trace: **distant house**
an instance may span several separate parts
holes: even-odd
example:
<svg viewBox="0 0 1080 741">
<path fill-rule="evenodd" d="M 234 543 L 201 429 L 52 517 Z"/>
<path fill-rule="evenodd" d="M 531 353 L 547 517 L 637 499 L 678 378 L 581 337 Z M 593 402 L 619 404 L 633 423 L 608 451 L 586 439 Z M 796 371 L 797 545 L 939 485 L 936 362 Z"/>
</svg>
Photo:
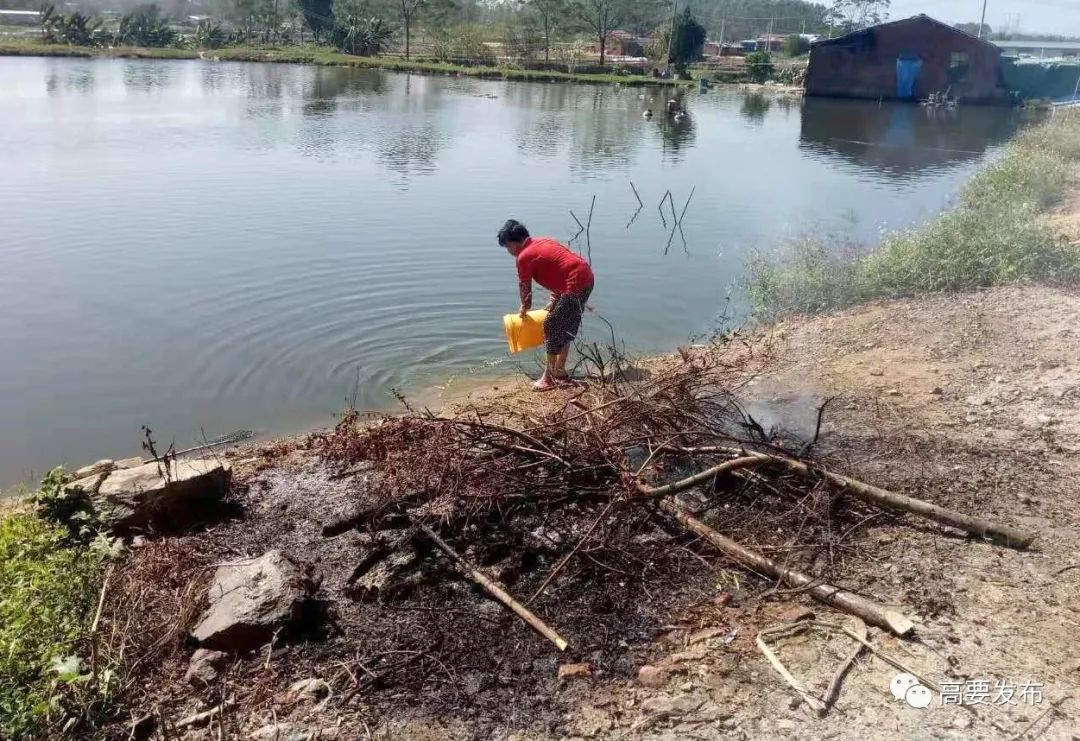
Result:
<svg viewBox="0 0 1080 741">
<path fill-rule="evenodd" d="M 810 96 L 912 100 L 923 99 L 934 93 L 946 93 L 967 103 L 1003 104 L 1009 100 L 1002 73 L 1002 50 L 995 45 L 923 15 L 872 27 L 837 38 L 821 41 L 812 46 L 806 81 L 806 94 Z"/>
<path fill-rule="evenodd" d="M 610 32 L 607 38 L 606 47 L 607 55 L 615 57 L 632 57 L 637 58 L 644 57 L 649 39 L 636 36 L 626 30 L 616 30 Z M 599 43 L 594 43 L 594 53 L 599 55 Z"/>
<path fill-rule="evenodd" d="M 1059 58 L 1080 56 L 1080 41 L 1029 40 L 1017 41 L 1007 41 L 1000 40 L 992 42 L 1007 55 L 1023 58 Z"/>
</svg>

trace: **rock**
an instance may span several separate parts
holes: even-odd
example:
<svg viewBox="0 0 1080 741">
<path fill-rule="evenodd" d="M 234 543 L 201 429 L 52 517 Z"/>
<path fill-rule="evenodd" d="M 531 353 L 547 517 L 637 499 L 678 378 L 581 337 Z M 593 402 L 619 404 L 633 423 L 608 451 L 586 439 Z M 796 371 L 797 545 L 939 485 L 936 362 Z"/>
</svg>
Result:
<svg viewBox="0 0 1080 741">
<path fill-rule="evenodd" d="M 125 470 L 144 465 L 145 461 L 142 457 L 134 457 L 115 461 L 113 470 Z"/>
<path fill-rule="evenodd" d="M 944 394 L 944 389 L 941 387 L 936 387 L 931 391 L 932 395 L 939 396 L 945 395 Z"/>
<path fill-rule="evenodd" d="M 217 509 L 228 488 L 230 477 L 230 463 L 209 459 L 175 462 L 169 480 L 162 475 L 164 469 L 155 462 L 113 472 L 101 485 L 94 500 L 101 516 L 115 531 L 124 532 L 151 527 L 167 530 L 178 530 L 205 519 L 210 512 Z"/>
<path fill-rule="evenodd" d="M 104 459 L 90 465 L 80 468 L 73 473 L 73 476 L 76 480 L 98 475 L 111 473 L 115 465 L 113 461 L 108 459 Z"/>
<path fill-rule="evenodd" d="M 664 668 L 651 665 L 646 665 L 639 668 L 638 681 L 642 686 L 653 688 L 662 688 L 666 686 L 669 678 L 669 671 Z"/>
<path fill-rule="evenodd" d="M 693 696 L 683 695 L 674 697 L 660 696 L 647 698 L 641 705 L 641 709 L 644 713 L 652 715 L 677 716 L 689 715 L 694 712 L 704 704 L 704 700 Z"/>
<path fill-rule="evenodd" d="M 274 724 L 269 724 L 260 728 L 252 733 L 249 738 L 258 741 L 320 741 L 326 739 L 335 739 L 340 738 L 340 730 L 333 726 L 322 728 L 310 729 L 304 728 L 296 724 L 283 722 Z"/>
<path fill-rule="evenodd" d="M 282 556 L 280 552 L 273 550 L 256 559 L 222 566 L 217 569 L 208 593 L 210 605 L 191 634 L 203 648 L 239 652 L 257 648 L 268 642 L 277 630 L 295 625 L 300 619 L 305 603 L 310 595 L 310 585 L 296 564 Z"/>
<path fill-rule="evenodd" d="M 200 690 L 215 684 L 220 675 L 220 671 L 227 665 L 229 655 L 223 652 L 203 649 L 197 649 L 192 657 L 184 681 Z"/>
<path fill-rule="evenodd" d="M 558 669 L 558 676 L 560 680 L 564 680 L 573 678 L 590 676 L 594 672 L 590 663 L 577 663 L 575 664 L 568 664 L 560 665 Z"/>
<path fill-rule="evenodd" d="M 892 388 L 894 389 L 888 389 L 886 392 L 887 395 L 892 396 L 899 396 L 902 394 L 901 393 L 899 389 Z"/>
<path fill-rule="evenodd" d="M 1080 671 L 1080 657 L 1076 657 L 1069 659 L 1063 663 L 1061 668 L 1064 674 L 1069 674 Z"/>
<path fill-rule="evenodd" d="M 92 497 L 97 494 L 102 483 L 106 480 L 109 473 L 102 471 L 84 477 L 78 478 L 68 484 L 64 487 L 66 493 L 72 493 L 79 491 Z"/>
<path fill-rule="evenodd" d="M 409 551 L 391 555 L 380 562 L 348 589 L 350 596 L 362 600 L 386 599 L 409 590 L 420 582 L 421 576 L 418 572 L 406 573 L 416 564 L 417 558 L 414 552 Z"/>
<path fill-rule="evenodd" d="M 685 651 L 673 654 L 666 659 L 664 663 L 672 666 L 704 660 L 707 655 L 707 649 L 702 646 L 698 646 Z"/>
<path fill-rule="evenodd" d="M 813 618 L 814 614 L 813 610 L 804 606 L 794 606 L 787 609 L 778 616 L 780 620 L 790 622 L 796 622 Z"/>
<path fill-rule="evenodd" d="M 292 684 L 285 693 L 285 702 L 292 704 L 302 702 L 308 702 L 317 703 L 329 695 L 331 690 L 329 684 L 322 679 L 314 677 L 300 680 Z"/>
<path fill-rule="evenodd" d="M 870 376 L 880 377 L 884 375 L 883 369 L 874 368 L 869 371 Z"/>
</svg>

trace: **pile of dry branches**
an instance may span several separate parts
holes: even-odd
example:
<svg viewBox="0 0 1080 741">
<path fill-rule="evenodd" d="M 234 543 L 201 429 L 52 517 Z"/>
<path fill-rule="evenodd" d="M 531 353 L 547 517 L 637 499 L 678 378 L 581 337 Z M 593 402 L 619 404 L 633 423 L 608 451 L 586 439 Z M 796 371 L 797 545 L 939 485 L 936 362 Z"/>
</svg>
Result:
<svg viewBox="0 0 1080 741">
<path fill-rule="evenodd" d="M 771 548 L 787 548 L 790 557 L 804 544 L 832 551 L 868 512 L 881 508 L 919 515 L 982 536 L 1025 547 L 1033 536 L 877 488 L 825 470 L 809 456 L 818 440 L 796 440 L 776 430 L 765 431 L 740 405 L 737 395 L 765 360 L 751 346 L 731 339 L 681 351 L 681 357 L 659 365 L 642 380 L 626 381 L 625 362 L 612 348 L 606 360 L 593 353 L 596 380 L 578 387 L 569 398 L 544 410 L 501 406 L 483 412 L 475 406 L 452 418 L 417 412 L 364 425 L 359 415 L 350 413 L 333 431 L 313 441 L 324 457 L 340 467 L 340 476 L 375 467 L 375 488 L 357 492 L 358 510 L 346 519 L 323 528 L 329 538 L 357 528 L 371 533 L 380 545 L 365 556 L 350 579 L 357 579 L 382 559 L 420 537 L 446 553 L 461 571 L 562 649 L 566 642 L 473 563 L 472 558 L 489 543 L 542 526 L 562 529 L 560 556 L 540 579 L 532 600 L 543 594 L 571 562 L 598 541 L 617 549 L 616 537 L 634 535 L 617 525 L 631 508 L 665 520 L 669 526 L 684 528 L 741 566 L 901 635 L 913 629 L 908 618 L 830 585 L 818 577 L 764 555 Z"/>
</svg>

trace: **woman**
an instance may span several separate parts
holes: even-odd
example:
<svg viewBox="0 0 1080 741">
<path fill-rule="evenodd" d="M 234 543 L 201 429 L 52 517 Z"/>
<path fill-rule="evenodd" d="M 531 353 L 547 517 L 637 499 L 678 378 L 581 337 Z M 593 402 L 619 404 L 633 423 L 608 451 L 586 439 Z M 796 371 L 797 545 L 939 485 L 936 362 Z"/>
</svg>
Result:
<svg viewBox="0 0 1080 741">
<path fill-rule="evenodd" d="M 523 318 L 532 308 L 532 284 L 534 280 L 552 293 L 547 307 L 548 315 L 544 323 L 544 328 L 547 362 L 543 376 L 533 385 L 537 391 L 547 391 L 568 380 L 566 365 L 570 346 L 579 331 L 584 309 L 594 286 L 594 276 L 588 262 L 552 238 L 532 238 L 523 223 L 510 219 L 498 232 L 498 242 L 516 259 L 521 303 L 520 312 Z"/>
</svg>

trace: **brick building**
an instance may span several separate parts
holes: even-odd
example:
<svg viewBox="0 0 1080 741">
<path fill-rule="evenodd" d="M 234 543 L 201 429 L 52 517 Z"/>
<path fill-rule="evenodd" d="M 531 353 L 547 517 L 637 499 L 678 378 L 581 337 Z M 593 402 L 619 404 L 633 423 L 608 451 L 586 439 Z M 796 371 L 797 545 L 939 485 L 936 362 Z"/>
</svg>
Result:
<svg viewBox="0 0 1080 741">
<path fill-rule="evenodd" d="M 859 30 L 838 38 L 820 41 L 812 46 L 806 81 L 806 95 L 813 96 L 905 100 L 923 100 L 932 93 L 945 93 L 966 103 L 1003 104 L 1010 100 L 1003 81 L 1001 48 L 924 15 Z"/>
</svg>

